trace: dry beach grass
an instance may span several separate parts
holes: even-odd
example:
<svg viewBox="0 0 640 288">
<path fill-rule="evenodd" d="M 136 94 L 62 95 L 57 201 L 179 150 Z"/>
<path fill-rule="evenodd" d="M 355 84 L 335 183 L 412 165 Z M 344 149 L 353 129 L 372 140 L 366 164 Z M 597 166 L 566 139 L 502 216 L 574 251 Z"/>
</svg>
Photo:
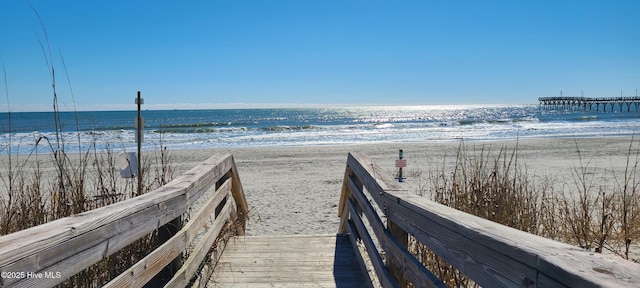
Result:
<svg viewBox="0 0 640 288">
<path fill-rule="evenodd" d="M 94 148 L 83 153 L 71 154 L 60 152 L 47 155 L 7 155 L 0 160 L 0 180 L 3 184 L 0 195 L 0 235 L 7 234 L 61 218 L 107 205 L 146 193 L 169 182 L 173 178 L 168 164 L 171 156 L 165 150 L 159 150 L 143 158 L 142 173 L 144 181 L 141 186 L 131 178 L 124 179 L 120 177 L 120 171 L 117 167 L 115 154 L 110 150 L 98 152 Z M 61 287 L 92 287 L 99 286 L 121 273 L 158 246 L 158 231 L 142 238 L 59 285 Z"/>
</svg>

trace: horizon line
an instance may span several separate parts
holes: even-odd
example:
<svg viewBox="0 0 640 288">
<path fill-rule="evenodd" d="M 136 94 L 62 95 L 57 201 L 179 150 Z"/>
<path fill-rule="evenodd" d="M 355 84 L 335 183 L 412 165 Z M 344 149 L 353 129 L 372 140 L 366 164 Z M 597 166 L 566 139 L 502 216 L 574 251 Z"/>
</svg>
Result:
<svg viewBox="0 0 640 288">
<path fill-rule="evenodd" d="M 340 104 L 300 103 L 182 103 L 178 104 L 174 103 L 166 103 L 162 104 L 142 104 L 142 111 L 151 110 L 207 110 L 244 109 L 288 109 L 311 108 L 343 108 L 366 107 L 377 107 L 384 106 L 388 107 L 451 106 L 494 106 L 517 105 L 538 105 L 535 103 L 431 103 L 427 104 L 423 103 L 404 104 L 372 103 L 367 104 L 357 103 Z M 133 111 L 137 110 L 137 104 L 96 104 L 94 105 L 77 105 L 73 107 L 64 106 L 59 109 L 59 112 L 80 112 L 103 111 Z M 0 111 L 0 113 L 39 112 L 54 112 L 51 105 L 36 104 L 18 105 L 10 105 L 4 104 L 4 111 Z"/>
</svg>

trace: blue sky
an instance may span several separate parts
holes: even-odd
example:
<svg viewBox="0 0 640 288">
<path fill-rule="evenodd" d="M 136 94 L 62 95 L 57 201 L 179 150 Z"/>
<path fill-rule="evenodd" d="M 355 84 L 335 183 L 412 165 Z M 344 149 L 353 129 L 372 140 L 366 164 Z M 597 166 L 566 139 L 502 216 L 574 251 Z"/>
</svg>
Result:
<svg viewBox="0 0 640 288">
<path fill-rule="evenodd" d="M 563 94 L 599 97 L 635 95 L 640 83 L 640 1 L 330 1 L 278 1 L 57 1 L 31 0 L 43 20 L 48 35 L 61 109 L 74 109 L 70 86 L 79 110 L 134 109 L 134 97 L 139 89 L 145 99 L 145 108 L 154 109 L 311 105 L 349 105 L 474 104 L 495 103 L 518 104 L 537 103 L 537 97 Z M 1 81 L 0 103 L 6 111 L 7 97 L 12 111 L 51 110 L 53 97 L 50 75 L 39 41 L 44 35 L 36 16 L 26 1 L 13 0 L 0 2 L 0 57 L 6 70 L 7 86 Z M 70 75 L 67 79 L 62 58 Z"/>
</svg>

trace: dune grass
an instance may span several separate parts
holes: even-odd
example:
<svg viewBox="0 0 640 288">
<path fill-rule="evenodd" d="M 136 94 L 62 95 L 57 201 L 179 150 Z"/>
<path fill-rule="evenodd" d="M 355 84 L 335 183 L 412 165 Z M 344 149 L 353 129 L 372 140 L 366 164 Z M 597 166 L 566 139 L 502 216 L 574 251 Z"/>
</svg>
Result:
<svg viewBox="0 0 640 288">
<path fill-rule="evenodd" d="M 103 151 L 98 151 L 94 147 L 77 155 L 70 155 L 62 151 L 52 151 L 48 154 L 8 155 L 0 159 L 0 165 L 5 173 L 0 172 L 0 182 L 2 186 L 0 197 L 0 235 L 12 233 L 58 219 L 121 201 L 139 195 L 138 191 L 146 193 L 169 182 L 173 177 L 171 169 L 171 154 L 165 149 L 159 149 L 144 154 L 142 165 L 142 186 L 139 191 L 135 178 L 121 178 L 116 162 L 116 154 L 110 147 Z M 59 287 L 92 287 L 99 286 L 118 275 L 158 246 L 157 231 L 142 238 L 129 246 L 62 283 Z"/>
</svg>

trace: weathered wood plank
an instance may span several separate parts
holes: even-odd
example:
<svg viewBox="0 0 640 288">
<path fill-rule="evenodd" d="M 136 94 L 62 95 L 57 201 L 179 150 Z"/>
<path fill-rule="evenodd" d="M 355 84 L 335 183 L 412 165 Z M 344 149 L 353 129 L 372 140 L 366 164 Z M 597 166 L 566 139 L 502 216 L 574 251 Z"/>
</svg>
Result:
<svg viewBox="0 0 640 288">
<path fill-rule="evenodd" d="M 461 212 L 417 196 L 391 192 L 385 194 L 388 217 L 400 225 L 417 239 L 482 286 L 525 286 L 535 284 L 539 274 L 543 274 L 560 283 L 572 287 L 580 286 L 585 287 L 602 285 L 615 286 L 628 286 L 640 283 L 640 265 L 614 256 L 600 254 L 596 255 L 580 248 L 534 235 Z"/>
<path fill-rule="evenodd" d="M 326 236 L 305 236 L 294 235 L 290 236 L 255 236 L 235 237 L 228 242 L 226 248 L 215 269 L 210 287 L 225 287 L 232 284 L 236 286 L 248 285 L 260 287 L 261 284 L 280 286 L 293 285 L 297 287 L 303 287 L 307 284 L 317 287 L 367 287 L 371 283 L 363 276 L 361 268 L 356 260 L 356 255 L 350 244 L 349 237 L 332 235 Z M 256 246 L 262 247 L 259 249 L 251 249 Z"/>
<path fill-rule="evenodd" d="M 216 283 L 307 283 L 322 282 L 335 281 L 336 276 L 346 278 L 352 277 L 356 274 L 347 274 L 337 275 L 330 271 L 326 272 L 326 271 L 321 272 L 317 271 L 282 271 L 278 272 L 270 271 L 266 273 L 250 273 L 253 271 L 232 271 L 223 269 L 223 270 L 215 272 L 214 275 L 220 274 L 220 280 Z M 233 273 L 235 272 L 241 272 L 239 273 Z"/>
<path fill-rule="evenodd" d="M 168 264 L 183 252 L 187 244 L 185 241 L 184 232 L 183 232 L 176 235 L 155 250 L 150 254 L 138 262 L 133 266 L 105 285 L 104 287 L 141 287 L 147 283 Z"/>
<path fill-rule="evenodd" d="M 548 288 L 546 287 L 553 288 L 568 288 L 570 287 L 559 283 L 555 280 L 550 278 L 543 274 L 539 274 L 536 282 L 537 286 L 537 287 L 541 287 Z"/>
<path fill-rule="evenodd" d="M 352 251 L 355 256 L 348 256 L 352 259 L 355 258 L 360 268 L 360 272 L 367 283 L 363 283 L 362 287 L 373 288 L 374 286 L 374 280 L 377 285 L 379 282 L 378 278 L 373 271 L 370 271 L 368 263 L 363 256 L 366 252 L 363 246 L 358 245 L 357 240 L 352 234 L 348 234 L 348 239 L 351 246 Z M 343 237 L 344 237 L 344 234 L 338 234 Z M 346 215 L 347 213 L 343 214 Z"/>
<path fill-rule="evenodd" d="M 349 227 L 349 231 L 351 235 L 358 234 L 363 243 L 380 282 L 383 287 L 398 287 L 398 285 L 390 274 L 385 265 L 372 239 L 360 217 L 358 217 L 358 212 L 355 204 L 350 198 L 347 202 L 347 208 L 350 215 L 352 215 L 351 219 L 349 222 L 350 226 L 353 225 L 353 227 Z"/>
<path fill-rule="evenodd" d="M 218 237 L 206 259 L 202 262 L 206 262 L 202 269 L 198 274 L 191 288 L 210 287 L 209 283 L 212 276 L 214 272 L 215 267 L 219 261 L 221 257 L 223 252 L 226 248 L 228 240 L 234 235 L 227 234 L 223 234 Z M 232 208 L 230 219 L 227 220 L 232 223 L 238 220 L 237 215 Z M 218 229 L 216 224 L 212 229 Z"/>
<path fill-rule="evenodd" d="M 213 227 L 207 231 L 192 253 L 187 259 L 182 267 L 177 271 L 173 277 L 164 287 L 186 287 L 189 281 L 193 276 L 209 251 L 213 243 L 220 233 L 230 214 L 232 209 L 234 209 L 235 201 L 227 201 L 217 218 L 214 221 Z"/>
<path fill-rule="evenodd" d="M 160 195 L 150 195 L 146 194 L 129 200 L 100 208 L 73 216 L 61 219 L 28 229 L 0 237 L 0 255 L 4 256 L 0 261 L 0 267 L 4 267 L 11 263 L 27 258 L 49 248 L 82 235 L 88 240 L 92 238 L 101 239 L 93 234 L 86 234 L 92 232 L 112 236 L 112 229 L 119 225 L 129 223 L 113 223 L 118 219 L 124 218 L 141 212 L 144 220 L 148 212 L 157 215 L 160 207 L 156 207 L 158 204 L 179 196 L 184 191 L 170 191 L 169 193 Z M 95 231 L 96 229 L 107 226 L 111 229 L 104 231 Z M 129 217 L 125 220 L 132 221 Z"/>
<path fill-rule="evenodd" d="M 189 206 L 191 207 L 204 193 L 213 188 L 215 183 L 225 175 L 233 165 L 231 158 L 227 155 L 220 157 L 212 157 L 208 159 L 200 165 L 200 169 L 207 171 L 207 173 L 194 182 L 192 187 L 188 190 Z M 198 175 L 199 171 L 192 169 L 191 173 L 183 175 L 186 179 L 192 179 Z"/>
<path fill-rule="evenodd" d="M 369 194 L 379 207 L 384 207 L 380 194 L 386 191 L 406 191 L 394 182 L 388 180 L 387 172 L 382 169 L 374 163 L 364 154 L 357 152 L 353 152 L 348 155 L 347 163 L 354 175 L 363 185 L 365 189 L 369 192 Z"/>
<path fill-rule="evenodd" d="M 389 230 L 385 228 L 380 217 L 377 212 L 364 194 L 364 191 L 355 184 L 352 179 L 348 179 L 348 186 L 351 191 L 351 197 L 358 203 L 361 210 L 368 220 L 370 226 L 388 258 L 387 265 L 390 260 L 394 262 L 399 273 L 401 273 L 416 287 L 445 287 L 444 283 L 438 279 L 421 263 L 412 255 L 407 250 L 406 242 L 403 244 L 396 240 Z"/>
<path fill-rule="evenodd" d="M 212 183 L 214 183 L 235 166 L 231 155 L 214 155 L 202 164 L 195 167 L 166 185 L 149 193 L 125 201 L 54 221 L 35 227 L 0 237 L 0 271 L 28 271 L 36 272 L 51 271 L 62 272 L 61 278 L 36 283 L 26 279 L 19 281 L 30 285 L 52 286 L 61 282 L 92 264 L 161 226 L 185 212 L 197 196 L 205 192 Z M 12 282 L 5 284 L 14 285 L 19 283 Z"/>
<path fill-rule="evenodd" d="M 391 274 L 402 286 L 407 286 L 407 282 L 415 283 L 421 286 L 426 283 L 424 279 L 419 279 L 421 275 L 426 275 L 423 273 L 415 273 L 417 267 L 424 267 L 421 263 L 411 262 L 407 263 L 407 258 L 402 259 L 405 251 L 407 251 L 408 245 L 408 233 L 389 219 L 387 221 L 387 228 L 389 234 L 385 233 L 385 242 L 392 242 L 396 245 L 391 245 L 387 244 L 389 253 L 392 257 L 388 257 L 386 264 Z M 420 266 L 412 265 L 408 265 L 409 263 L 414 264 L 414 263 Z M 392 247 L 398 249 L 394 251 Z M 445 285 L 441 285 L 442 288 Z"/>
<path fill-rule="evenodd" d="M 342 217 L 345 207 L 347 198 L 351 195 L 348 194 L 350 193 L 348 185 L 348 179 L 350 179 L 351 172 L 351 168 L 347 165 L 345 169 L 345 171 L 343 179 L 343 183 L 341 191 L 341 194 L 338 207 L 338 217 Z M 345 228 L 343 223 L 341 223 L 341 225 L 339 229 L 341 232 Z"/>
<path fill-rule="evenodd" d="M 267 274 L 269 278 L 276 274 L 286 274 L 293 275 L 305 273 L 312 273 L 320 275 L 345 275 L 352 276 L 356 275 L 360 278 L 361 274 L 359 267 L 352 265 L 343 265 L 338 269 L 331 271 L 327 269 L 327 265 L 335 267 L 331 261 L 323 263 L 317 262 L 314 264 L 309 262 L 304 265 L 295 265 L 291 263 L 293 265 L 268 265 L 264 266 L 252 265 L 249 262 L 244 265 L 238 265 L 238 263 L 225 262 L 219 263 L 218 269 L 224 274 L 224 270 L 232 273 L 239 272 L 243 274 L 253 273 L 260 274 Z"/>
<path fill-rule="evenodd" d="M 393 221 L 415 237 L 418 241 L 426 246 L 466 275 L 481 285 L 487 287 L 526 287 L 531 281 L 535 281 L 537 273 L 525 265 L 512 258 L 505 259 L 499 256 L 494 249 L 487 249 L 472 238 L 468 238 L 456 232 L 456 228 L 463 224 L 463 219 L 450 223 L 439 223 L 426 218 L 421 218 L 412 210 L 406 210 L 405 206 L 389 200 L 387 208 L 387 216 Z M 485 272 L 492 271 L 492 273 Z"/>
<path fill-rule="evenodd" d="M 201 228 L 205 226 L 206 222 L 215 217 L 214 213 L 217 206 L 226 198 L 230 195 L 231 189 L 231 180 L 229 179 L 223 183 L 219 189 L 215 192 L 213 196 L 205 202 L 200 210 L 194 216 L 185 226 L 186 233 L 187 239 L 187 243 L 191 243 L 198 233 Z"/>
<path fill-rule="evenodd" d="M 220 203 L 225 196 L 230 194 L 230 180 L 227 180 L 215 193 L 215 194 L 206 201 L 201 208 L 187 224 L 174 236 L 158 248 L 127 270 L 104 286 L 105 287 L 141 287 L 147 283 L 169 263 L 183 252 L 188 243 L 192 242 L 198 232 L 212 216 L 216 206 Z"/>
<path fill-rule="evenodd" d="M 237 205 L 236 212 L 238 218 L 242 220 L 241 222 L 242 224 L 241 226 L 237 226 L 236 233 L 237 235 L 242 236 L 244 235 L 246 229 L 245 225 L 245 221 L 249 216 L 249 210 L 248 205 L 243 188 L 235 162 L 232 155 L 230 156 L 231 166 L 230 170 L 232 178 L 232 193 L 234 200 Z"/>
<path fill-rule="evenodd" d="M 257 243 L 251 243 L 236 245 L 236 247 L 243 247 L 242 253 L 237 253 L 234 255 L 250 254 L 259 253 L 263 254 L 276 253 L 287 253 L 310 252 L 333 252 L 334 245 L 327 244 L 325 239 L 325 242 L 309 241 L 307 247 L 303 247 L 292 245 L 275 245 L 267 243 L 263 244 Z M 351 249 L 349 247 L 345 248 L 340 248 L 346 250 Z"/>
<path fill-rule="evenodd" d="M 51 268 L 52 270 L 47 270 L 50 272 L 60 272 L 61 277 L 64 277 L 65 273 L 69 273 L 66 271 L 74 271 L 79 269 L 81 270 L 93 263 L 91 259 L 96 256 L 96 251 L 105 250 L 107 246 L 106 242 L 104 242 L 95 247 L 97 248 L 95 249 L 83 251 L 79 253 L 74 255 L 71 260 L 73 261 L 64 262 L 64 268 Z M 26 288 L 41 287 L 51 287 L 50 283 L 53 281 L 49 278 L 35 278 L 24 278 L 17 281 L 7 282 L 4 287 Z M 55 269 L 61 269 L 59 270 L 54 270 Z"/>
<path fill-rule="evenodd" d="M 121 220 L 104 226 L 105 228 L 99 229 L 80 235 L 76 238 L 72 238 L 67 242 L 56 244 L 26 258 L 9 264 L 1 268 L 2 271 L 34 271 L 38 272 L 51 271 L 61 272 L 62 278 L 48 279 L 43 286 L 50 286 L 52 282 L 61 281 L 73 275 L 101 259 L 124 247 L 134 241 L 158 228 L 161 224 L 158 219 L 164 210 L 160 210 L 157 205 L 148 208 L 138 213 L 125 217 Z M 30 283 L 36 283 L 36 278 L 19 279 L 19 282 Z M 167 206 L 171 207 L 176 203 L 185 203 L 177 199 L 170 199 Z"/>
<path fill-rule="evenodd" d="M 307 259 L 303 259 L 302 255 L 293 260 L 290 256 L 276 255 L 279 253 L 267 253 L 245 254 L 242 256 L 225 256 L 224 263 L 233 263 L 234 266 L 239 267 L 247 266 L 256 267 L 272 267 L 277 264 L 280 267 L 293 267 L 297 266 L 326 268 L 322 267 L 327 263 L 330 263 L 335 266 L 341 266 L 350 267 L 353 263 L 351 262 L 353 255 L 338 256 L 334 255 L 330 255 L 330 251 L 326 253 L 307 253 Z"/>
</svg>

